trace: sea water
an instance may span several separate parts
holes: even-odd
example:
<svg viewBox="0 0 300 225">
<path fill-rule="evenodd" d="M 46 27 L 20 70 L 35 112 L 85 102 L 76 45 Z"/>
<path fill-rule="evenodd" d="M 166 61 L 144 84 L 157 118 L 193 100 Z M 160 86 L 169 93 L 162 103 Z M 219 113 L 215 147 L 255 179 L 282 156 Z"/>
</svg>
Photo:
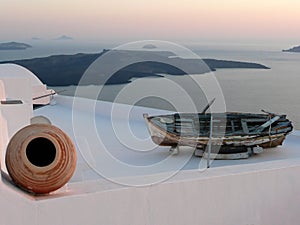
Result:
<svg viewBox="0 0 300 225">
<path fill-rule="evenodd" d="M 211 58 L 227 60 L 243 61 L 259 63 L 271 68 L 270 70 L 260 69 L 218 69 L 214 73 L 222 89 L 223 94 L 225 98 L 226 110 L 229 111 L 252 112 L 258 112 L 262 109 L 272 112 L 282 114 L 287 114 L 289 119 L 291 119 L 296 129 L 300 129 L 300 53 L 291 53 L 281 52 L 281 49 L 272 50 L 256 49 L 235 48 L 233 49 L 220 46 L 203 48 L 203 46 L 193 46 L 192 50 L 198 54 L 201 58 Z M 96 43 L 82 44 L 71 42 L 53 42 L 46 44 L 38 41 L 34 43 L 34 47 L 26 50 L 14 51 L 0 51 L 0 61 L 28 58 L 41 57 L 58 54 L 93 53 L 102 51 L 102 49 L 113 47 L 108 45 Z M 111 85 L 105 89 L 112 93 L 107 92 L 101 98 L 105 100 L 112 101 L 114 95 L 124 88 L 124 85 Z M 74 94 L 76 87 L 57 87 L 56 90 L 66 90 L 60 94 L 70 95 Z M 86 97 L 95 98 L 90 93 L 100 88 L 96 86 L 91 86 L 86 88 Z M 155 102 L 152 106 L 150 100 L 148 107 L 157 107 Z"/>
</svg>

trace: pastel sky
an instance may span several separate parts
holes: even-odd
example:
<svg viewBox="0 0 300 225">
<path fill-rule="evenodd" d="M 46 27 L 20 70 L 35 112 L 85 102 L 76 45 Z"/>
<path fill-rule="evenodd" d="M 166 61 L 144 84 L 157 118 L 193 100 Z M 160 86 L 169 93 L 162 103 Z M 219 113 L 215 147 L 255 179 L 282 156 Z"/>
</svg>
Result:
<svg viewBox="0 0 300 225">
<path fill-rule="evenodd" d="M 1 25 L 0 40 L 19 39 L 27 39 L 32 37 L 49 38 L 54 38 L 63 34 L 80 39 L 92 39 L 115 40 L 130 39 L 134 40 L 143 39 L 197 40 L 206 39 L 241 39 L 261 39 L 266 40 L 271 39 L 300 40 L 300 0 L 0 0 L 0 21 Z"/>
</svg>

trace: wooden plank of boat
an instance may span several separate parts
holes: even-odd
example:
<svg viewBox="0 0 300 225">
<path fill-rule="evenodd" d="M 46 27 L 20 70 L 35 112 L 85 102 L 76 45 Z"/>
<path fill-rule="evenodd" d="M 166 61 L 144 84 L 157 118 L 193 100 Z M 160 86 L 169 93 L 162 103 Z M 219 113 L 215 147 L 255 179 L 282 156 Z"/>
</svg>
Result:
<svg viewBox="0 0 300 225">
<path fill-rule="evenodd" d="M 275 116 L 275 117 L 266 122 L 258 128 L 257 127 L 256 132 L 260 132 L 264 130 L 266 128 L 270 126 L 275 122 L 280 119 L 280 116 Z"/>
</svg>

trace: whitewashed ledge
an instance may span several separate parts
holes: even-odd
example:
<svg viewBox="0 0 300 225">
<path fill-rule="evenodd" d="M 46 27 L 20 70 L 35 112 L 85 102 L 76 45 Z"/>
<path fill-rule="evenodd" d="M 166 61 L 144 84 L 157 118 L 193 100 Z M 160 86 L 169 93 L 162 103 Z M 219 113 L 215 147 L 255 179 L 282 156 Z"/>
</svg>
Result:
<svg viewBox="0 0 300 225">
<path fill-rule="evenodd" d="M 143 187 L 134 187 L 121 185 L 108 181 L 94 171 L 82 156 L 84 149 L 79 150 L 77 168 L 74 177 L 67 185 L 55 193 L 45 196 L 32 196 L 16 188 L 6 179 L 6 175 L 2 176 L 2 182 L 0 186 L 0 207 L 1 213 L 0 224 L 73 224 L 140 224 L 226 224 L 230 225 L 241 224 L 299 224 L 300 186 L 300 131 L 294 131 L 287 139 L 282 147 L 266 150 L 261 154 L 242 160 L 214 161 L 210 169 L 203 171 L 199 170 L 199 158 L 193 157 L 176 175 L 160 183 Z M 109 127 L 109 120 L 111 103 L 98 101 L 95 114 L 95 122 L 103 125 L 107 125 L 105 134 L 108 141 L 112 141 L 110 151 L 128 163 L 136 163 L 140 160 L 145 160 L 144 163 L 150 163 L 164 158 L 168 153 L 168 148 L 159 148 L 154 151 L 145 153 L 142 158 L 138 153 L 128 152 L 123 145 L 111 138 L 112 131 Z M 49 118 L 53 124 L 65 131 L 76 142 L 72 124 L 72 107 L 73 101 L 72 97 L 56 96 L 56 105 L 43 107 L 35 111 L 35 115 L 43 115 Z M 124 172 L 114 174 L 121 181 L 125 183 L 133 182 L 137 183 L 163 175 L 169 172 L 170 167 L 159 173 L 142 174 L 138 172 L 130 174 Z M 155 114 L 163 112 L 152 109 L 136 107 L 131 110 L 132 126 L 146 136 L 147 131 L 141 113 Z M 80 111 L 79 117 L 84 120 L 91 115 L 86 106 L 92 103 L 91 100 L 81 99 L 81 103 L 74 109 Z M 116 123 L 123 125 L 123 115 L 121 114 Z M 125 105 L 117 105 L 121 111 L 129 107 Z M 87 134 L 83 123 L 82 134 Z"/>
</svg>

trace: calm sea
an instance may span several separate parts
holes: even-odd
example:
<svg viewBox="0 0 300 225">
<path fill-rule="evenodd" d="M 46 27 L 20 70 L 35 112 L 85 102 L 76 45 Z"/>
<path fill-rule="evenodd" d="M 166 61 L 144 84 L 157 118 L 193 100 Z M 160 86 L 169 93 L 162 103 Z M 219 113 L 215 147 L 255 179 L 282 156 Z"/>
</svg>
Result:
<svg viewBox="0 0 300 225">
<path fill-rule="evenodd" d="M 287 114 L 294 124 L 296 129 L 300 129 L 300 53 L 282 53 L 281 49 L 270 51 L 264 50 L 235 48 L 234 50 L 227 48 L 206 48 L 193 46 L 193 51 L 203 58 L 210 58 L 254 62 L 263 64 L 271 68 L 270 70 L 252 69 L 221 69 L 214 72 L 221 86 L 226 102 L 227 111 L 259 112 L 262 109 L 273 112 Z M 0 61 L 7 60 L 40 57 L 56 54 L 73 54 L 81 52 L 86 53 L 93 53 L 102 51 L 103 48 L 108 48 L 115 47 L 111 45 L 95 43 L 81 44 L 70 42 L 59 43 L 54 41 L 46 45 L 42 42 L 37 41 L 33 43 L 34 48 L 20 51 L 0 51 Z M 71 95 L 75 87 L 60 87 L 59 89 L 69 90 L 61 94 L 67 94 Z M 120 87 L 115 86 L 109 86 L 113 92 Z"/>
<path fill-rule="evenodd" d="M 226 101 L 226 106 L 228 111 L 243 111 L 256 112 L 262 109 L 273 112 L 287 114 L 294 124 L 297 129 L 300 129 L 300 53 L 286 53 L 279 51 L 237 51 L 212 51 L 198 52 L 199 56 L 217 58 L 221 59 L 238 60 L 261 63 L 271 68 L 270 70 L 244 69 L 221 69 L 214 72 L 222 88 Z"/>
</svg>

